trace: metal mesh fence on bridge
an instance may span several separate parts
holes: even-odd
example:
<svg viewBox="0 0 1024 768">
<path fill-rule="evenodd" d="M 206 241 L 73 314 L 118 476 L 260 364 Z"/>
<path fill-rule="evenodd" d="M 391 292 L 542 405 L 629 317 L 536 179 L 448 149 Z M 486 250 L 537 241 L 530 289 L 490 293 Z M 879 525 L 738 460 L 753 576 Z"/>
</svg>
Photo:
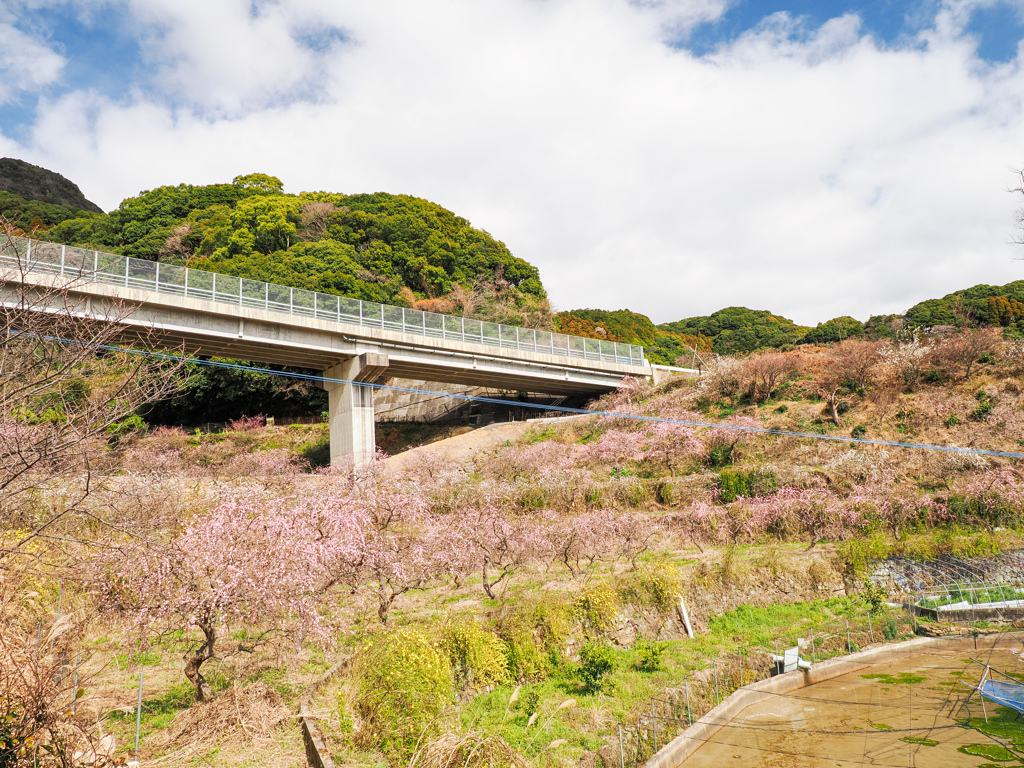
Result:
<svg viewBox="0 0 1024 768">
<path fill-rule="evenodd" d="M 421 336 L 622 365 L 642 366 L 645 362 L 643 346 L 574 336 L 392 306 L 163 263 L 63 245 L 14 237 L 0 252 L 0 265 L 103 284 L 218 302 L 232 305 Z"/>
</svg>

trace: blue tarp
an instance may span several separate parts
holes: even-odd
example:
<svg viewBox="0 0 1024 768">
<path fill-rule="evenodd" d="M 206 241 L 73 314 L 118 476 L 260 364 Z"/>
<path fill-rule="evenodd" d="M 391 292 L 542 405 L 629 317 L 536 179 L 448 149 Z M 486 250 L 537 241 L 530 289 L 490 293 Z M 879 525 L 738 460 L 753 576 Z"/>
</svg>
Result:
<svg viewBox="0 0 1024 768">
<path fill-rule="evenodd" d="M 1024 713 L 1024 684 L 993 680 L 989 679 L 984 681 L 979 689 L 980 694 L 986 698 L 996 703 L 1013 709 L 1019 713 Z"/>
</svg>

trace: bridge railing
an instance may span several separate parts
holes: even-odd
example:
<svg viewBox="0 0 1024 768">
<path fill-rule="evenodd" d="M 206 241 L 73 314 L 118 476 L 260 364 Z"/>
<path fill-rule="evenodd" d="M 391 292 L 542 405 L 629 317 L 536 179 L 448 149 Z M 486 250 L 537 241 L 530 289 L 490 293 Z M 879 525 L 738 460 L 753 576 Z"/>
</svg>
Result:
<svg viewBox="0 0 1024 768">
<path fill-rule="evenodd" d="M 101 283 L 217 302 L 428 337 L 467 342 L 505 348 L 621 364 L 644 365 L 644 350 L 641 346 L 574 336 L 392 306 L 146 260 L 16 237 L 0 251 L 0 265 Z"/>
</svg>

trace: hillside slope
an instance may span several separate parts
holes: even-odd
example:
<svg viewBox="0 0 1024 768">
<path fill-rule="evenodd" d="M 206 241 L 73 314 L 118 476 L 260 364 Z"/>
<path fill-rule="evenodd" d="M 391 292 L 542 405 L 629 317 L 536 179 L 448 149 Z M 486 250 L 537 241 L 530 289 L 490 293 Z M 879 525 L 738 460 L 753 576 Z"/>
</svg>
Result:
<svg viewBox="0 0 1024 768">
<path fill-rule="evenodd" d="M 33 200 L 95 213 L 103 213 L 101 208 L 87 199 L 76 184 L 58 173 L 14 158 L 0 158 L 0 190 L 28 200 Z"/>
</svg>

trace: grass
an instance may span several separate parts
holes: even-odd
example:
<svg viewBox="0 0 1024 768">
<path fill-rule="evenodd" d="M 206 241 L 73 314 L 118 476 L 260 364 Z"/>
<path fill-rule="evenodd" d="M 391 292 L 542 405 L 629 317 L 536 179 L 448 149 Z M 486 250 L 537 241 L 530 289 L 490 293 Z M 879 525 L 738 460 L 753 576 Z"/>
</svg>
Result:
<svg viewBox="0 0 1024 768">
<path fill-rule="evenodd" d="M 196 703 L 195 690 L 187 681 L 174 685 L 156 698 L 144 698 L 142 703 L 141 736 L 144 737 L 168 727 L 178 712 L 187 709 Z M 134 709 L 130 711 L 118 710 L 112 713 L 109 718 L 112 723 L 124 723 L 134 735 L 135 713 Z"/>
<path fill-rule="evenodd" d="M 897 685 L 911 685 L 925 682 L 928 678 L 908 672 L 902 672 L 895 675 L 884 673 L 880 673 L 861 675 L 862 679 L 876 680 L 881 684 L 886 686 Z"/>
<path fill-rule="evenodd" d="M 1018 720 L 1016 712 L 1004 707 L 996 707 L 994 712 L 989 713 L 987 720 L 977 717 L 972 717 L 963 724 L 985 735 L 998 739 L 1007 744 L 1018 753 L 1017 757 L 1024 757 L 1024 720 Z M 992 759 L 999 759 L 986 755 L 980 755 Z"/>
</svg>

